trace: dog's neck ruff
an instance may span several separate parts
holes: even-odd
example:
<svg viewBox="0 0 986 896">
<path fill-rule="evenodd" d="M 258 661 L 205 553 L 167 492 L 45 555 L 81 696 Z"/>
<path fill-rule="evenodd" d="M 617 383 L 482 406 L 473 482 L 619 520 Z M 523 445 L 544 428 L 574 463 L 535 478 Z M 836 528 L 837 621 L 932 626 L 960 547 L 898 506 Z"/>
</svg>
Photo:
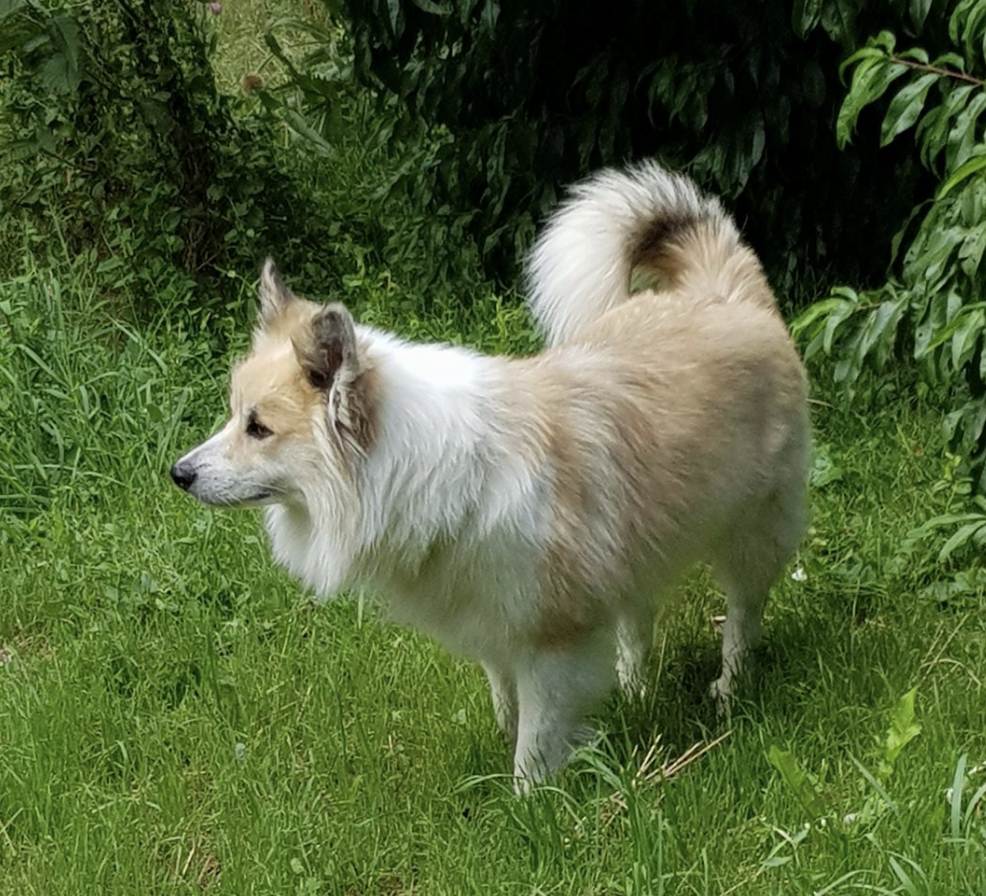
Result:
<svg viewBox="0 0 986 896">
<path fill-rule="evenodd" d="M 380 331 L 359 328 L 378 384 L 373 412 L 375 437 L 366 457 L 357 461 L 348 488 L 342 488 L 335 475 L 325 472 L 326 481 L 315 483 L 306 507 L 276 507 L 268 510 L 267 523 L 276 557 L 294 574 L 324 597 L 353 585 L 415 580 L 438 545 L 487 539 L 498 528 L 533 539 L 536 522 L 528 519 L 531 492 L 539 489 L 538 476 L 517 454 L 503 414 L 506 396 L 504 360 L 452 346 L 408 343 Z"/>
</svg>

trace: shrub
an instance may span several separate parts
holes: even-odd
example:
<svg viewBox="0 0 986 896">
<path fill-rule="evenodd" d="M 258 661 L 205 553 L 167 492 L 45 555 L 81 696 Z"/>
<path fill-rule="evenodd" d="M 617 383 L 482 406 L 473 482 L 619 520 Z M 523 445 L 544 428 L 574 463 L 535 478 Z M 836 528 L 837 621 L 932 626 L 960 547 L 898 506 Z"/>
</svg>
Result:
<svg viewBox="0 0 986 896">
<path fill-rule="evenodd" d="M 893 240 L 892 279 L 877 289 L 864 292 L 842 287 L 806 311 L 794 326 L 807 342 L 807 357 L 822 353 L 835 358 L 834 380 L 852 391 L 865 370 L 878 369 L 893 356 L 913 357 L 927 381 L 944 389 L 948 397 L 946 431 L 954 447 L 967 459 L 978 489 L 986 483 L 986 295 L 982 261 L 986 245 L 986 143 L 983 132 L 986 20 L 986 5 L 976 0 L 961 0 L 948 20 L 952 49 L 933 58 L 925 48 L 898 49 L 896 35 L 883 31 L 845 61 L 844 70 L 852 72 L 852 82 L 837 120 L 840 146 L 850 143 L 856 124 L 871 106 L 882 110 L 881 146 L 906 143 L 937 182 L 937 190 L 917 204 Z"/>
<path fill-rule="evenodd" d="M 217 91 L 210 60 L 213 13 L 206 4 L 151 0 L 138 4 L 114 0 L 85 3 L 69 0 L 17 0 L 0 6 L 0 46 L 5 50 L 0 125 L 8 160 L 0 177 L 0 201 L 10 211 L 3 230 L 8 259 L 18 258 L 24 242 L 42 256 L 54 246 L 71 254 L 93 250 L 109 286 L 121 292 L 132 284 L 152 298 L 178 267 L 192 277 L 217 273 L 227 267 L 254 268 L 265 251 L 297 241 L 304 204 L 276 167 L 270 135 L 259 118 L 233 115 L 232 101 Z M 5 273 L 17 274 L 16 262 Z"/>
<path fill-rule="evenodd" d="M 838 152 L 833 135 L 839 99 L 838 63 L 870 28 L 905 26 L 937 39 L 943 19 L 925 3 L 864 4 L 861 0 L 808 0 L 789 6 L 750 1 L 726 4 L 696 0 L 671 5 L 632 0 L 615 5 L 554 0 L 348 0 L 343 6 L 353 45 L 355 73 L 393 116 L 397 133 L 425 135 L 434 142 L 428 164 L 410 166 L 390 188 L 415 196 L 432 210 L 436 245 L 452 252 L 465 232 L 478 240 L 488 270 L 509 278 L 538 218 L 556 203 L 559 188 L 598 166 L 656 154 L 728 197 L 753 242 L 785 287 L 797 262 L 818 265 L 875 282 L 883 273 L 884 249 L 898 220 L 910 207 L 924 173 L 906 150 L 893 151 L 893 166 L 865 139 L 852 156 Z M 879 216 L 859 216 L 858 206 L 881 208 Z"/>
</svg>

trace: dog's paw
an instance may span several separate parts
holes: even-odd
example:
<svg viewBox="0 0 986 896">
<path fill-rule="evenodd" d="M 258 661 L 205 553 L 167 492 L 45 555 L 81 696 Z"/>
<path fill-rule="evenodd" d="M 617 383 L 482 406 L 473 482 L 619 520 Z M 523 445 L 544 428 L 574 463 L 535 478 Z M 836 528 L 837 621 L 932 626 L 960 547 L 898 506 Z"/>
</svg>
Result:
<svg viewBox="0 0 986 896">
<path fill-rule="evenodd" d="M 729 722 L 733 701 L 732 684 L 730 676 L 723 675 L 711 683 L 709 691 L 715 705 L 717 718 L 721 721 Z"/>
<path fill-rule="evenodd" d="M 587 723 L 577 727 L 573 733 L 571 741 L 572 752 L 573 756 L 579 751 L 585 749 L 592 750 L 597 748 L 603 740 L 603 732 L 599 729 Z"/>
<path fill-rule="evenodd" d="M 629 701 L 642 701 L 647 695 L 648 689 L 643 669 L 638 666 L 629 667 L 617 666 L 619 689 Z"/>
</svg>

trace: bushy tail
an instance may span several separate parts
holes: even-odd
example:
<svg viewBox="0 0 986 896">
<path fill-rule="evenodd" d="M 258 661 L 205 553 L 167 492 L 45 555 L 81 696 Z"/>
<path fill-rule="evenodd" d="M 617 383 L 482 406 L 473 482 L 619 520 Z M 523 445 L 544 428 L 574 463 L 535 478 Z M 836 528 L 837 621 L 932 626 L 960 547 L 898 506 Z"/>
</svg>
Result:
<svg viewBox="0 0 986 896">
<path fill-rule="evenodd" d="M 646 162 L 622 171 L 604 170 L 575 186 L 570 196 L 553 215 L 535 243 L 528 258 L 529 306 L 550 345 L 569 339 L 584 326 L 631 298 L 631 276 L 638 267 L 660 277 L 663 290 L 686 290 L 699 301 L 747 301 L 776 310 L 776 302 L 755 254 L 743 243 L 735 223 L 714 197 L 704 196 L 689 178 L 668 171 L 654 162 Z"/>
</svg>

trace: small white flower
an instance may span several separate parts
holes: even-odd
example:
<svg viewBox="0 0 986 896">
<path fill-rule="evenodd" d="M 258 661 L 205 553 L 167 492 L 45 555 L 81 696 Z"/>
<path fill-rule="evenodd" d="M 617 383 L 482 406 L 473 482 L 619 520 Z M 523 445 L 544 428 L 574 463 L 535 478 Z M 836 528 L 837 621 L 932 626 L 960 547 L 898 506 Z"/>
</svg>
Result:
<svg viewBox="0 0 986 896">
<path fill-rule="evenodd" d="M 802 583 L 807 580 L 807 575 L 803 567 L 798 566 L 791 574 L 791 579 L 796 582 Z"/>
</svg>

